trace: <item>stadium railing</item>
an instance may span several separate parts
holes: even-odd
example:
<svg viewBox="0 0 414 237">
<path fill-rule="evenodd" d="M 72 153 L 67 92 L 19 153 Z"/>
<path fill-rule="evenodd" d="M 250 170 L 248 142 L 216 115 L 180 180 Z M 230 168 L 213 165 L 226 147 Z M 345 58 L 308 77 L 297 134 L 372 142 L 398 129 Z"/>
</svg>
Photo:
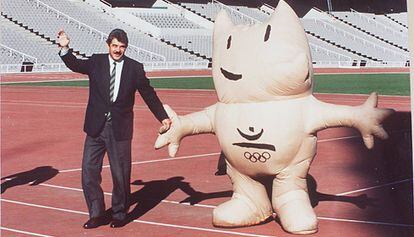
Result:
<svg viewBox="0 0 414 237">
<path fill-rule="evenodd" d="M 69 72 L 70 70 L 62 63 L 45 63 L 37 64 L 31 63 L 29 64 L 4 64 L 0 65 L 0 73 L 9 73 L 40 72 L 38 73 L 47 72 Z M 183 70 L 204 69 L 208 69 L 208 61 L 181 61 L 177 62 L 170 61 L 166 62 L 143 62 L 146 71 L 167 70 Z"/>
<path fill-rule="evenodd" d="M 355 60 L 353 61 L 313 61 L 313 68 L 385 68 L 383 67 L 392 68 L 407 68 L 411 65 L 409 61 L 404 62 L 398 61 L 392 61 L 384 63 L 382 62 L 367 61 L 361 60 L 362 61 Z M 27 64 L 23 63 L 24 64 L 4 64 L 0 65 L 0 74 L 13 73 L 38 72 L 40 73 L 45 72 L 69 72 L 70 70 L 62 63 L 49 63 L 35 64 L 31 63 Z M 174 62 L 170 61 L 168 62 L 143 62 L 146 71 L 173 70 L 183 70 L 208 69 L 208 62 L 204 61 L 188 61 Z"/>
<path fill-rule="evenodd" d="M 316 68 L 385 68 L 383 67 L 392 68 L 405 68 L 409 67 L 410 63 L 409 61 L 394 61 L 380 62 L 372 61 L 358 60 L 354 60 L 352 61 L 313 61 L 313 67 Z"/>
<path fill-rule="evenodd" d="M 2 44 L 0 44 L 0 48 L 2 48 L 11 53 L 16 53 L 22 58 L 22 62 L 24 62 L 28 61 L 33 63 L 37 63 L 37 61 L 38 61 L 36 57 L 29 55 L 15 49 L 14 49 Z"/>
</svg>

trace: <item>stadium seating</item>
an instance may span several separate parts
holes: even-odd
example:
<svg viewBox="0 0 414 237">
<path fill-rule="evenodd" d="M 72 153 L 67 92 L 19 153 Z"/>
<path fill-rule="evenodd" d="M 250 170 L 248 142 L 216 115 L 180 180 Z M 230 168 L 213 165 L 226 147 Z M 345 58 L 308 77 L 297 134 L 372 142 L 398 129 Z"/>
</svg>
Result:
<svg viewBox="0 0 414 237">
<path fill-rule="evenodd" d="M 352 25 L 368 33 L 392 45 L 397 46 L 401 48 L 408 49 L 408 31 L 401 26 L 397 24 L 390 21 L 383 21 L 387 19 L 371 14 L 364 14 L 353 11 L 354 12 L 333 12 L 332 14 L 342 20 L 348 22 Z"/>
<path fill-rule="evenodd" d="M 178 28 L 197 29 L 201 28 L 200 26 L 178 15 L 170 13 L 161 13 L 139 12 L 132 12 L 132 14 L 156 26 L 160 28 Z"/>
<path fill-rule="evenodd" d="M 162 37 L 166 40 L 173 42 L 177 45 L 207 57 L 208 58 L 212 58 L 212 39 L 211 35 L 165 35 Z"/>
<path fill-rule="evenodd" d="M 403 13 L 398 13 L 386 14 L 385 16 L 396 22 L 401 24 L 406 28 L 408 29 L 408 16 L 407 12 L 401 12 Z"/>
<path fill-rule="evenodd" d="M 35 61 L 40 63 L 61 63 L 61 60 L 58 55 L 58 50 L 57 46 L 46 40 L 38 36 L 27 31 L 6 19 L 2 17 L 0 19 L 0 23 L 2 26 L 0 29 L 0 33 L 2 36 L 2 40 L 1 44 L 3 44 L 2 51 L 10 53 L 10 49 L 13 49 L 15 52 L 10 55 L 16 55 L 17 53 L 20 61 L 19 63 L 26 60 L 33 62 Z M 2 64 L 9 64 L 16 63 L 16 60 L 10 59 L 12 61 L 8 62 L 6 58 L 2 58 Z M 17 56 L 13 56 L 14 59 Z"/>
<path fill-rule="evenodd" d="M 71 46 L 80 57 L 87 57 L 94 53 L 107 52 L 106 37 L 113 28 L 123 28 L 128 34 L 130 44 L 127 55 L 144 63 L 149 69 L 174 68 L 205 68 L 212 57 L 212 30 L 194 19 L 203 17 L 212 23 L 220 9 L 225 9 L 235 24 L 254 24 L 266 21 L 270 16 L 272 7 L 253 8 L 245 6 L 227 6 L 215 0 L 204 4 L 183 2 L 175 4 L 159 0 L 165 5 L 151 9 L 130 8 L 126 11 L 130 18 L 145 21 L 160 32 L 155 37 L 149 32 L 116 13 L 116 9 L 111 9 L 97 1 L 65 0 L 7 0 L 2 2 L 0 56 L 3 56 L 0 64 L 18 64 L 29 59 L 43 65 L 62 62 L 57 54 L 56 32 L 63 27 L 71 39 Z M 311 13 L 301 19 L 308 37 L 314 65 L 318 67 L 322 66 L 345 65 L 351 66 L 360 61 L 366 62 L 370 65 L 390 66 L 395 65 L 405 65 L 409 59 L 408 44 L 407 13 L 398 13 L 377 15 L 353 11 L 324 13 L 313 9 Z M 188 18 L 189 13 L 197 17 Z"/>
<path fill-rule="evenodd" d="M 188 9 L 213 21 L 218 13 L 221 9 L 225 9 L 234 23 L 237 24 L 253 24 L 259 22 L 259 20 L 256 20 L 254 17 L 246 15 L 246 14 L 241 12 L 236 9 L 217 2 L 208 2 L 207 4 L 193 3 L 180 3 L 180 6 L 181 5 Z"/>
<path fill-rule="evenodd" d="M 8 47 L 4 45 L 0 45 L 0 64 L 19 64 L 23 63 L 26 59 L 24 54 L 20 52 Z"/>
<path fill-rule="evenodd" d="M 401 49 L 392 46 L 382 41 L 357 30 L 341 22 L 326 21 L 318 19 L 301 19 L 305 29 L 322 39 L 326 39 L 330 42 L 333 42 L 336 46 L 341 47 L 372 60 L 377 61 L 406 61 L 409 57 L 408 53 Z"/>
<path fill-rule="evenodd" d="M 58 30 L 63 27 L 71 38 L 71 46 L 81 52 L 88 56 L 96 52 L 107 52 L 105 40 L 110 30 L 121 27 L 127 31 L 130 39 L 130 48 L 127 52 L 132 57 L 142 61 L 172 61 L 201 60 L 195 56 L 166 45 L 158 40 L 154 39 L 147 35 L 143 34 L 129 26 L 124 24 L 112 16 L 98 11 L 97 9 L 90 7 L 86 4 L 79 2 L 45 0 L 41 1 L 33 0 L 16 0 L 12 1 L 7 1 L 3 6 L 3 12 L 9 17 L 22 23 L 35 31 L 45 35 L 47 37 L 54 38 Z M 135 47 L 137 50 L 132 49 L 136 44 L 141 47 Z M 141 48 L 145 50 L 139 50 Z"/>
<path fill-rule="evenodd" d="M 257 8 L 251 8 L 244 6 L 229 6 L 232 8 L 240 12 L 257 20 L 260 22 L 262 22 L 266 21 L 269 17 L 270 15 L 264 12 Z"/>
</svg>

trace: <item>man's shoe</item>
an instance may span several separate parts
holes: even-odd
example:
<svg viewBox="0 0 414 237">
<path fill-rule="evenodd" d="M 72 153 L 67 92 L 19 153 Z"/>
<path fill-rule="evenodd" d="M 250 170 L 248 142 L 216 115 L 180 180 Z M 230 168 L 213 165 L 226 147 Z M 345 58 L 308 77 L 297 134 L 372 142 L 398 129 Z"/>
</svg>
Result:
<svg viewBox="0 0 414 237">
<path fill-rule="evenodd" d="M 127 219 L 119 220 L 113 219 L 110 224 L 110 227 L 113 228 L 119 228 L 124 226 L 128 223 Z"/>
<path fill-rule="evenodd" d="M 83 228 L 87 229 L 91 229 L 96 228 L 103 225 L 107 225 L 109 222 L 109 218 L 108 218 L 105 216 L 101 216 L 99 217 L 95 217 L 88 220 L 83 226 Z"/>
</svg>

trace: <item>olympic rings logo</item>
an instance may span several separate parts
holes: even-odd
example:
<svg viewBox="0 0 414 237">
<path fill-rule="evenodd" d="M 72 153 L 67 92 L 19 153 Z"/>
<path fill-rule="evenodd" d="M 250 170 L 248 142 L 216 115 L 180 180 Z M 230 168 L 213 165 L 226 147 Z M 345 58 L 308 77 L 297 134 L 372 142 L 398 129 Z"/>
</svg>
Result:
<svg viewBox="0 0 414 237">
<path fill-rule="evenodd" d="M 264 152 L 261 154 L 257 152 L 252 153 L 248 152 L 245 152 L 244 155 L 244 157 L 253 163 L 256 163 L 258 161 L 262 163 L 264 163 L 271 158 L 271 157 L 270 153 L 266 152 Z"/>
</svg>

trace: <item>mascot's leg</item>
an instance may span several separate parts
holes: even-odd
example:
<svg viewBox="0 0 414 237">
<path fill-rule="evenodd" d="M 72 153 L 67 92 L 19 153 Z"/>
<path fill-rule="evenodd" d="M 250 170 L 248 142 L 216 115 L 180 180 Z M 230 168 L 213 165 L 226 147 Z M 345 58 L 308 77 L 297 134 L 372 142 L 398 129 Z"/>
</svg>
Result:
<svg viewBox="0 0 414 237">
<path fill-rule="evenodd" d="M 296 165 L 288 168 L 279 173 L 273 181 L 272 202 L 273 207 L 280 220 L 281 224 L 285 231 L 295 234 L 309 234 L 317 232 L 318 228 L 317 217 L 311 205 L 307 191 L 306 177 L 307 175 L 311 159 L 308 159 Z"/>
<path fill-rule="evenodd" d="M 272 209 L 270 201 L 264 186 L 263 184 L 250 178 L 240 173 L 227 162 L 227 173 L 232 180 L 234 193 L 233 193 L 232 199 L 218 206 L 213 212 L 213 225 L 221 227 L 233 227 L 248 226 L 260 223 L 272 215 Z"/>
</svg>

